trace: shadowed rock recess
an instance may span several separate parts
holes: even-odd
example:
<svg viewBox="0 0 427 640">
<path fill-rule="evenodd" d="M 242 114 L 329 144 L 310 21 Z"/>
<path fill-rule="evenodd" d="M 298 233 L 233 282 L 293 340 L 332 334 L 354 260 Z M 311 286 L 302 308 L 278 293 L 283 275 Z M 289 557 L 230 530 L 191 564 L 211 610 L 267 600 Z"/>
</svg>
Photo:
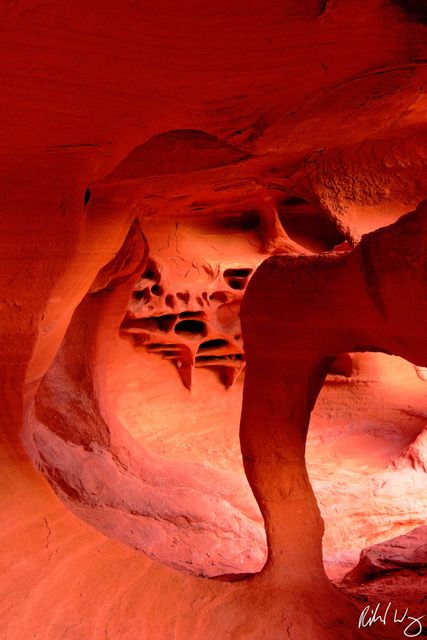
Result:
<svg viewBox="0 0 427 640">
<path fill-rule="evenodd" d="M 0 180 L 2 209 L 0 217 L 0 395 L 1 519 L 0 638 L 7 640 L 382 640 L 427 636 L 427 185 L 427 28 L 425 2 L 396 0 L 281 0 L 196 3 L 189 1 L 36 3 L 26 0 L 1 6 Z"/>
</svg>

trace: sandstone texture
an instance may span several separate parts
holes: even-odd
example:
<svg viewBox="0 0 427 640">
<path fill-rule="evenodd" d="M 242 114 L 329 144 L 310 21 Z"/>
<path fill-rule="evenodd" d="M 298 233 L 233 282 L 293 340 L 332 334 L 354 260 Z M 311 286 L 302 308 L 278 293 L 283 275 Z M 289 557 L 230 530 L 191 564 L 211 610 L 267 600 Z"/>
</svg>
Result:
<svg viewBox="0 0 427 640">
<path fill-rule="evenodd" d="M 426 376 L 427 276 L 427 95 L 427 12 L 418 0 L 290 0 L 195 2 L 40 2 L 21 0 L 1 3 L 0 212 L 0 513 L 0 638 L 7 640 L 312 640 L 402 638 L 399 626 L 359 628 L 359 614 L 365 604 L 390 600 L 420 616 L 425 615 L 425 527 L 427 508 Z"/>
<path fill-rule="evenodd" d="M 383 572 L 397 571 L 403 569 L 427 569 L 427 526 L 420 526 L 406 534 L 373 546 L 362 551 L 358 565 L 349 573 L 345 577 L 345 581 L 349 583 L 361 583 L 370 579 Z"/>
</svg>

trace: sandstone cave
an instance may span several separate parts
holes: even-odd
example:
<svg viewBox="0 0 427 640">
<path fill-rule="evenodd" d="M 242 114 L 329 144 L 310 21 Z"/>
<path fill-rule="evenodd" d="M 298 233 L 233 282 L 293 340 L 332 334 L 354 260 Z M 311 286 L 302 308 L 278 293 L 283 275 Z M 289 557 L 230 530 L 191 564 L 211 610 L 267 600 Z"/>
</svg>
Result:
<svg viewBox="0 0 427 640">
<path fill-rule="evenodd" d="M 1 2 L 1 323 L 1 525 L 0 638 L 8 640 L 381 640 L 427 636 L 427 14 L 424 0 L 278 0 L 199 3 L 190 1 L 48 2 Z"/>
</svg>

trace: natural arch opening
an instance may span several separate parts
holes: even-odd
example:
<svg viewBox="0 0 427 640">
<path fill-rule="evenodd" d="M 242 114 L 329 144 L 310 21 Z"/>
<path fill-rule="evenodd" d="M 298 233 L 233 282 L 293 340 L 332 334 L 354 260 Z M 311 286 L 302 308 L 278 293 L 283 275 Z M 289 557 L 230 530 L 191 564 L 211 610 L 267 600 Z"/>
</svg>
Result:
<svg viewBox="0 0 427 640">
<path fill-rule="evenodd" d="M 180 571 L 199 576 L 235 575 L 258 572 L 265 560 L 265 535 L 254 501 L 250 502 L 250 493 L 247 483 L 227 470 L 208 467 L 199 460 L 186 461 L 159 454 L 135 439 L 118 418 L 106 382 L 112 353 L 121 340 L 119 330 L 126 307 L 147 260 L 147 244 L 136 219 L 122 247 L 111 263 L 105 266 L 74 313 L 60 350 L 38 389 L 29 435 L 35 461 L 59 496 L 71 511 L 105 533 Z M 168 331 L 170 323 L 185 323 L 183 333 L 199 331 L 201 322 L 184 315 L 184 319 L 175 316 L 150 320 L 162 331 Z M 172 344 L 167 350 L 175 356 Z"/>
<path fill-rule="evenodd" d="M 399 357 L 378 353 L 353 353 L 337 358 L 337 362 L 346 361 L 348 368 L 344 371 L 334 365 L 325 382 L 312 413 L 307 440 L 306 458 L 309 476 L 325 525 L 323 541 L 323 559 L 326 572 L 330 579 L 341 588 L 344 576 L 356 566 L 362 549 L 410 531 L 426 522 L 427 500 L 425 493 L 425 472 L 412 469 L 410 459 L 404 460 L 406 451 L 424 430 L 426 423 L 426 382 L 419 378 L 413 365 Z M 168 362 L 136 351 L 127 340 L 122 340 L 109 374 L 109 390 L 120 419 L 133 436 L 162 457 L 191 462 L 203 461 L 211 467 L 232 472 L 245 484 L 238 435 L 245 372 L 229 390 L 225 391 L 220 381 L 205 370 L 193 380 L 191 397 L 170 372 Z M 263 520 L 248 486 L 243 509 L 255 508 L 261 525 Z M 399 594 L 398 574 L 388 593 L 395 596 Z"/>
<path fill-rule="evenodd" d="M 307 441 L 306 458 L 309 475 L 325 524 L 325 533 L 323 539 L 323 556 L 326 573 L 342 589 L 342 579 L 358 564 L 362 549 L 390 540 L 427 523 L 427 497 L 425 491 L 425 470 L 411 458 L 411 449 L 426 431 L 426 383 L 418 376 L 413 364 L 401 358 L 381 353 L 359 353 L 345 354 L 347 363 L 351 362 L 351 372 L 348 366 L 344 374 L 334 369 L 327 376 L 312 413 Z M 395 574 L 394 591 L 389 591 L 389 597 L 399 597 L 398 573 Z M 424 453 L 427 458 L 427 446 Z M 414 585 L 417 579 L 414 573 Z"/>
</svg>

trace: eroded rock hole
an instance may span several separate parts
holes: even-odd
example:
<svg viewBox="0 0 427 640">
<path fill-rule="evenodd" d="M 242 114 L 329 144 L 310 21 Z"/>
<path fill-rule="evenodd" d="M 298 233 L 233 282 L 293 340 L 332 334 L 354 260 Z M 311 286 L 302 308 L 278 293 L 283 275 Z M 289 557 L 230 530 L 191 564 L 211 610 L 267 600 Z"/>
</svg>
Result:
<svg viewBox="0 0 427 640">
<path fill-rule="evenodd" d="M 169 332 L 172 328 L 176 320 L 176 315 L 166 315 L 155 318 L 155 320 L 158 326 L 161 331 Z"/>
<path fill-rule="evenodd" d="M 165 304 L 171 308 L 174 308 L 175 304 L 174 297 L 172 294 L 168 294 L 165 298 Z"/>
<path fill-rule="evenodd" d="M 154 260 L 150 259 L 147 261 L 147 265 L 142 275 L 142 279 L 150 280 L 155 282 L 159 282 L 160 280 L 160 273 L 158 268 Z"/>
<path fill-rule="evenodd" d="M 164 292 L 162 287 L 160 285 L 156 284 L 151 287 L 151 293 L 154 295 L 159 296 L 163 295 Z"/>
<path fill-rule="evenodd" d="M 188 293 L 178 292 L 176 295 L 177 298 L 186 304 L 188 304 L 190 299 L 190 294 Z"/>
<path fill-rule="evenodd" d="M 245 365 L 238 313 L 243 292 L 254 270 L 253 268 L 244 266 L 226 269 L 222 272 L 208 263 L 202 263 L 201 268 L 196 265 L 198 278 L 202 273 L 209 283 L 206 287 L 196 287 L 191 294 L 185 290 L 170 290 L 168 265 L 158 265 L 154 259 L 150 258 L 147 267 L 137 282 L 128 307 L 126 317 L 121 326 L 121 333 L 132 337 L 134 346 L 145 347 L 149 353 L 157 353 L 164 359 L 172 360 L 185 386 L 190 389 L 192 382 L 192 371 L 194 367 L 209 366 L 209 362 L 217 365 L 216 356 L 224 356 L 223 365 L 231 371 L 220 371 L 218 366 L 213 367 L 226 387 L 234 383 Z M 210 361 L 201 360 L 197 357 L 200 353 L 211 356 Z M 228 291 L 214 289 L 217 285 L 230 287 Z M 184 278 L 188 269 L 181 272 Z M 171 309 L 175 313 L 167 313 Z M 170 346 L 173 341 L 175 346 Z"/>
<path fill-rule="evenodd" d="M 199 320 L 191 319 L 185 319 L 187 320 L 182 320 L 177 323 L 174 328 L 175 334 L 188 337 L 200 337 L 205 336 L 207 332 L 205 323 Z"/>
<path fill-rule="evenodd" d="M 143 301 L 145 302 L 149 300 L 150 296 L 150 292 L 148 288 L 144 288 L 146 289 L 139 290 L 135 290 L 132 295 L 135 300 L 139 301 Z"/>
<path fill-rule="evenodd" d="M 226 269 L 224 273 L 224 279 L 231 288 L 235 290 L 243 290 L 246 286 L 248 282 L 248 279 L 251 274 L 253 270 L 245 268 L 237 268 L 235 269 Z"/>
<path fill-rule="evenodd" d="M 122 324 L 122 330 L 133 332 L 140 330 L 144 331 L 153 332 L 159 331 L 167 333 L 171 330 L 176 320 L 176 315 L 164 315 L 164 316 L 144 318 L 127 318 Z"/>
<path fill-rule="evenodd" d="M 345 232 L 341 229 L 338 221 L 330 214 L 322 210 L 306 200 L 298 197 L 291 197 L 283 200 L 278 204 L 277 209 L 280 221 L 284 229 L 290 238 L 302 246 L 314 252 L 329 251 L 346 240 Z"/>
<path fill-rule="evenodd" d="M 427 505 L 425 494 L 425 470 L 427 466 L 427 430 L 425 424 L 425 382 L 419 379 L 415 367 L 409 362 L 399 357 L 382 353 L 353 352 L 336 355 L 312 413 L 306 448 L 307 468 L 326 526 L 323 542 L 323 554 L 325 570 L 331 579 L 340 586 L 343 579 L 349 588 L 358 589 L 366 577 L 365 573 L 372 568 L 372 561 L 376 561 L 376 576 L 379 585 L 389 568 L 398 569 L 399 559 L 408 555 L 404 539 L 398 551 L 386 542 L 394 537 L 412 532 L 414 527 L 424 524 Z M 336 513 L 336 495 L 346 496 L 345 505 L 338 517 Z M 402 500 L 402 491 L 406 492 L 404 508 Z M 367 546 L 370 550 L 360 553 Z M 333 467 L 333 479 L 329 474 Z M 383 553 L 381 545 L 386 545 Z"/>
<path fill-rule="evenodd" d="M 214 339 L 203 342 L 200 346 L 199 345 L 198 352 L 204 351 L 221 348 L 228 347 L 229 345 L 228 341 L 223 339 Z"/>
<path fill-rule="evenodd" d="M 229 297 L 228 293 L 226 292 L 219 291 L 214 293 L 209 296 L 209 300 L 213 301 L 217 301 L 221 303 L 224 303 L 228 301 Z"/>
</svg>

